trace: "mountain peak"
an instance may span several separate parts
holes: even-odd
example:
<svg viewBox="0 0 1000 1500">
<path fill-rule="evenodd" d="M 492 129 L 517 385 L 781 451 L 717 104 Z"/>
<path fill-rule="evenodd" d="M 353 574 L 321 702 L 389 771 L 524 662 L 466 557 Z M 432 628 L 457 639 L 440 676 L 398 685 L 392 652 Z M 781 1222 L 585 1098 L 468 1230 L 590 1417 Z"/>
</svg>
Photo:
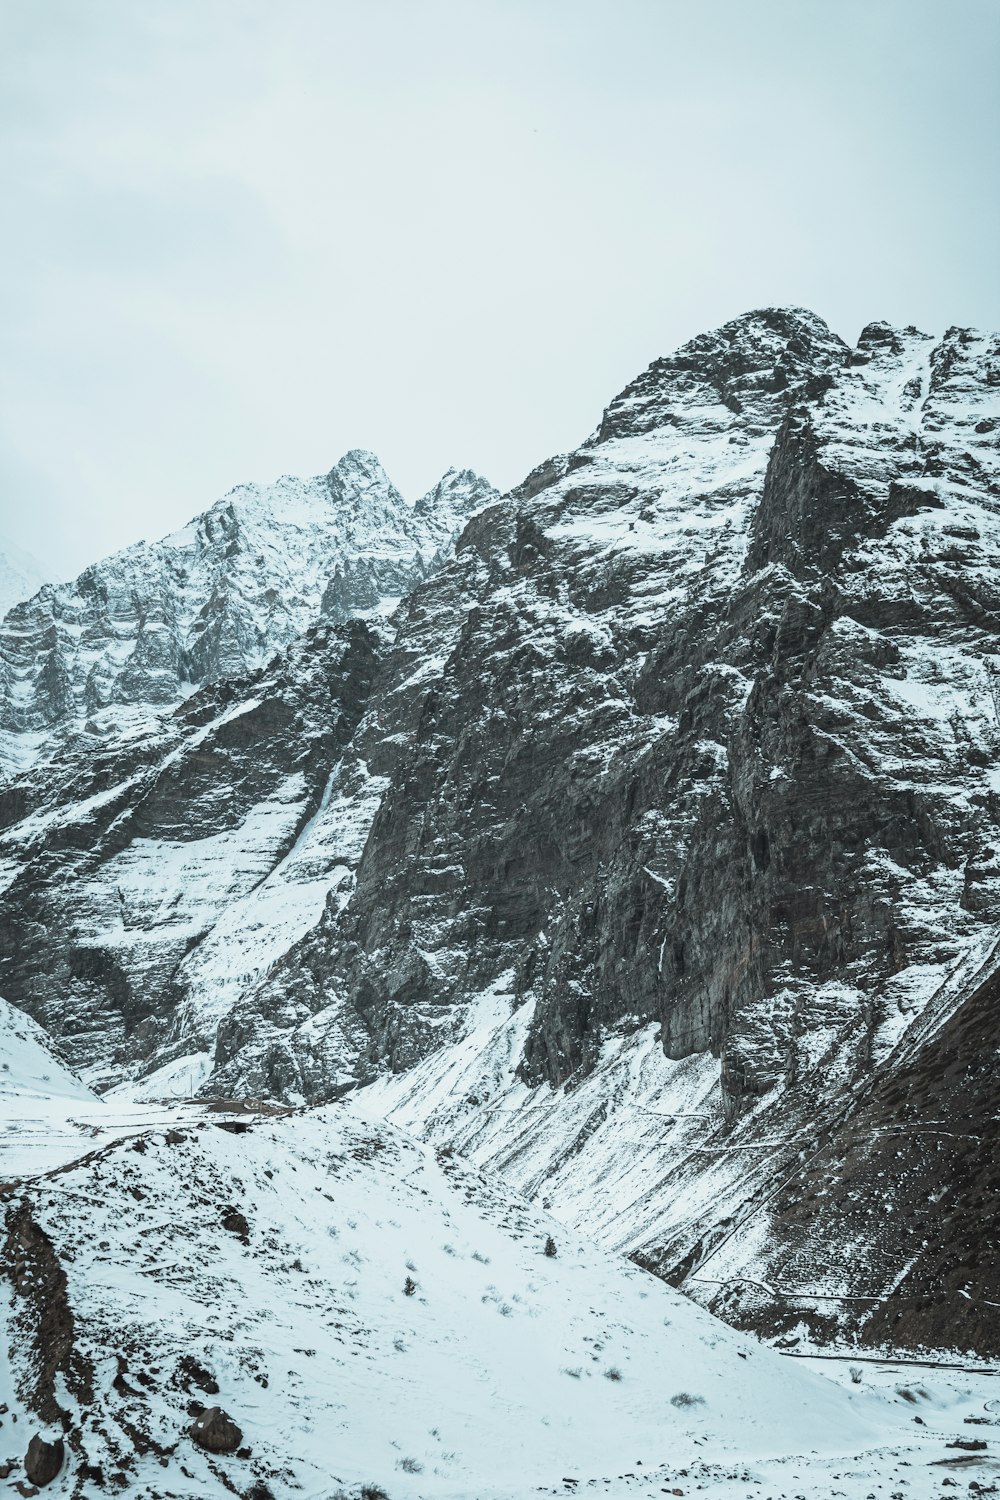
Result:
<svg viewBox="0 0 1000 1500">
<path fill-rule="evenodd" d="M 326 477 L 330 481 L 337 479 L 353 478 L 359 474 L 369 481 L 390 484 L 388 477 L 379 457 L 369 449 L 355 448 L 345 452 L 334 464 Z"/>
<path fill-rule="evenodd" d="M 379 457 L 372 451 L 362 448 L 352 448 L 344 453 L 332 467 L 339 469 L 349 467 L 375 468 L 381 471 L 382 467 Z"/>
<path fill-rule="evenodd" d="M 380 512 L 402 512 L 410 510 L 402 495 L 390 479 L 377 456 L 373 452 L 363 449 L 352 449 L 345 453 L 334 465 L 325 478 L 331 498 L 339 504 L 355 504 L 363 500 L 367 510 L 374 504 Z"/>
<path fill-rule="evenodd" d="M 677 425 L 687 411 L 720 404 L 748 425 L 774 429 L 795 396 L 809 380 L 843 364 L 849 348 L 816 313 L 795 306 L 753 309 L 693 339 L 668 356 L 656 360 L 611 403 L 605 414 L 596 440 L 645 434 L 661 427 Z"/>
<path fill-rule="evenodd" d="M 446 509 L 463 520 L 500 498 L 499 493 L 483 476 L 468 468 L 458 469 L 452 467 L 447 469 L 435 485 L 416 502 L 414 509 L 420 516 L 433 516 Z"/>
</svg>

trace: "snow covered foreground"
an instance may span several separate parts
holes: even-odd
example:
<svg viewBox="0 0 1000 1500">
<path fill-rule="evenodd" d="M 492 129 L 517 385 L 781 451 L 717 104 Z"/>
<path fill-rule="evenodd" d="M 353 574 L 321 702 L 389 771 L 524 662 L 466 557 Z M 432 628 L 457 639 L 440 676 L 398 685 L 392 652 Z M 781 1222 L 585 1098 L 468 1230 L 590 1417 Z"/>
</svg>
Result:
<svg viewBox="0 0 1000 1500">
<path fill-rule="evenodd" d="M 733 1331 L 654 1278 L 591 1245 L 478 1172 L 386 1125 L 359 1120 L 343 1103 L 271 1115 L 201 1102 L 147 1107 L 95 1100 L 46 1052 L 43 1035 L 0 1004 L 6 1087 L 0 1098 L 0 1179 L 7 1234 L 0 1305 L 0 1476 L 0 1493 L 29 1493 L 20 1463 L 32 1433 L 66 1437 L 66 1463 L 44 1494 L 328 1500 L 337 1495 L 509 1500 L 539 1492 L 647 1496 L 709 1488 L 725 1494 L 875 1494 L 897 1480 L 898 1494 L 934 1493 L 951 1473 L 989 1483 L 990 1458 L 944 1447 L 944 1438 L 978 1436 L 942 1386 L 910 1399 L 834 1383 Z M 188 1433 L 199 1407 L 221 1406 L 242 1432 L 240 1452 L 218 1457 L 199 1450 Z M 53 1093 L 38 1089 L 47 1071 Z"/>
</svg>

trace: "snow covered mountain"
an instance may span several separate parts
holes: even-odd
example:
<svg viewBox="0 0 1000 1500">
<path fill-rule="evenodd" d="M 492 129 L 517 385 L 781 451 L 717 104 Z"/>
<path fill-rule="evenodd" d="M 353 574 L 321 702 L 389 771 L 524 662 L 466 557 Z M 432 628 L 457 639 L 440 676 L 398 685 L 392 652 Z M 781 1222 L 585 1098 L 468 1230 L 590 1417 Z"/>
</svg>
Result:
<svg viewBox="0 0 1000 1500">
<path fill-rule="evenodd" d="M 149 734 L 108 736 L 96 757 L 75 740 L 7 786 L 0 801 L 7 885 L 0 924 L 0 989 L 49 1028 L 75 1066 L 101 1087 L 130 1077 L 153 1097 L 198 1076 L 206 1096 L 323 1100 L 362 1083 L 364 1108 L 472 1157 L 568 1222 L 761 1331 L 999 1349 L 991 1022 L 999 979 L 1000 815 L 997 630 L 1000 622 L 1000 349 L 997 339 L 955 328 L 939 339 L 874 323 L 851 349 L 808 311 L 769 308 L 746 315 L 655 363 L 610 405 L 593 437 L 472 518 L 452 559 L 408 594 L 393 619 L 332 619 L 293 641 L 265 668 L 207 682 Z"/>
<path fill-rule="evenodd" d="M 239 674 L 261 665 L 323 613 L 333 620 L 390 612 L 406 592 L 435 568 L 472 512 L 497 497 L 486 481 L 469 471 L 450 470 L 416 505 L 407 504 L 372 453 L 356 450 L 346 453 L 328 474 L 307 480 L 284 477 L 271 486 L 240 485 L 179 532 L 156 543 L 142 542 L 87 569 L 73 584 L 45 587 L 14 609 L 0 628 L 0 760 L 21 768 L 37 755 L 55 727 L 98 734 L 147 719 L 150 711 L 178 703 L 199 684 Z"/>
</svg>

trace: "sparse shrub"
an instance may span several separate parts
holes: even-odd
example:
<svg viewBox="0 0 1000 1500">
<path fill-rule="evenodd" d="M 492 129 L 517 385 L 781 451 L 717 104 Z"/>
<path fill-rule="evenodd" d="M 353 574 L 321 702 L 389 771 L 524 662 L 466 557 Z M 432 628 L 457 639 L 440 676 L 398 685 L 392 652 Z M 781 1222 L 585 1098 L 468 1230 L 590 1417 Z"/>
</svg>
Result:
<svg viewBox="0 0 1000 1500">
<path fill-rule="evenodd" d="M 863 1373 L 860 1367 L 855 1365 L 850 1365 L 849 1372 L 851 1382 L 856 1385 L 862 1384 Z"/>
<path fill-rule="evenodd" d="M 423 1465 L 417 1460 L 411 1457 L 406 1457 L 399 1461 L 399 1466 L 404 1472 L 411 1474 L 419 1474 L 423 1472 Z"/>
<path fill-rule="evenodd" d="M 471 1258 L 481 1264 L 488 1265 L 490 1262 L 490 1258 L 481 1254 L 477 1251 L 473 1251 Z"/>
<path fill-rule="evenodd" d="M 414 1295 L 417 1289 L 417 1284 L 411 1275 L 407 1275 L 403 1286 L 404 1294 L 409 1297 Z"/>
<path fill-rule="evenodd" d="M 690 1408 L 699 1405 L 705 1404 L 703 1397 L 685 1392 L 679 1392 L 670 1398 L 672 1406 L 679 1409 Z"/>
<path fill-rule="evenodd" d="M 613 1382 L 620 1382 L 623 1378 L 620 1370 L 617 1367 L 611 1366 L 604 1372 L 605 1378 Z"/>
<path fill-rule="evenodd" d="M 550 1234 L 546 1240 L 544 1250 L 545 1256 L 551 1258 L 557 1256 L 557 1247 L 553 1238 Z"/>
<path fill-rule="evenodd" d="M 389 1500 L 387 1492 L 377 1485 L 363 1485 L 360 1491 L 360 1500 Z"/>
</svg>

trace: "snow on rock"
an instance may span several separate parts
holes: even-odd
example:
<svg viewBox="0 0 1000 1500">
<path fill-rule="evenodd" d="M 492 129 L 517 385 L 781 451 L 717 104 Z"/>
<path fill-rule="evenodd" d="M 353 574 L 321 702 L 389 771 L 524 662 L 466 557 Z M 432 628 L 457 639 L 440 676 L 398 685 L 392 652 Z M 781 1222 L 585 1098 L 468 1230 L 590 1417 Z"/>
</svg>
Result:
<svg viewBox="0 0 1000 1500">
<path fill-rule="evenodd" d="M 610 406 L 596 436 L 574 453 L 543 465 L 517 490 L 510 510 L 486 511 L 466 530 L 457 558 L 403 608 L 393 654 L 382 666 L 356 742 L 391 770 L 349 901 L 242 998 L 218 1051 L 228 1087 L 241 1074 L 257 1091 L 322 1091 L 330 1060 L 370 1077 L 368 1042 L 353 1059 L 341 1048 L 348 1013 L 360 1021 L 379 1058 L 397 1072 L 465 1032 L 465 1008 L 506 971 L 515 972 L 514 999 L 533 1008 L 518 1067 L 526 1082 L 559 1084 L 594 1067 L 606 1036 L 658 1022 L 668 1057 L 724 1049 L 724 1109 L 740 1112 L 790 1071 L 806 1068 L 849 1023 L 872 1033 L 867 1046 L 884 1053 L 898 1020 L 902 970 L 943 978 L 983 927 L 998 920 L 990 760 L 999 742 L 990 668 L 996 547 L 994 342 L 954 329 L 939 344 L 914 330 L 867 329 L 853 352 L 801 309 L 748 314 L 654 365 Z M 286 983 L 311 1013 L 290 1030 L 268 1017 Z M 417 725 L 399 687 L 418 684 L 427 710 Z M 867 1019 L 861 996 L 879 992 Z M 325 1024 L 339 1040 L 322 1047 Z"/>
<path fill-rule="evenodd" d="M 368 693 L 381 642 L 378 625 L 359 620 L 312 627 L 267 668 L 248 677 L 204 688 L 163 721 L 158 732 L 124 736 L 101 753 L 65 752 L 65 759 L 38 766 L 19 782 L 22 815 L 0 841 L 8 861 L 7 926 L 0 941 L 7 965 L 21 973 L 15 1000 L 38 1014 L 90 1080 L 102 1087 L 212 1046 L 219 1014 L 323 913 L 329 892 L 349 889 L 373 811 L 371 789 L 379 785 L 361 761 L 345 752 Z M 55 885 L 47 878 L 54 849 L 60 850 L 63 878 Z M 113 1008 L 93 1003 L 106 984 L 116 991 Z M 49 931 L 47 943 L 36 941 L 40 924 Z"/>
</svg>

